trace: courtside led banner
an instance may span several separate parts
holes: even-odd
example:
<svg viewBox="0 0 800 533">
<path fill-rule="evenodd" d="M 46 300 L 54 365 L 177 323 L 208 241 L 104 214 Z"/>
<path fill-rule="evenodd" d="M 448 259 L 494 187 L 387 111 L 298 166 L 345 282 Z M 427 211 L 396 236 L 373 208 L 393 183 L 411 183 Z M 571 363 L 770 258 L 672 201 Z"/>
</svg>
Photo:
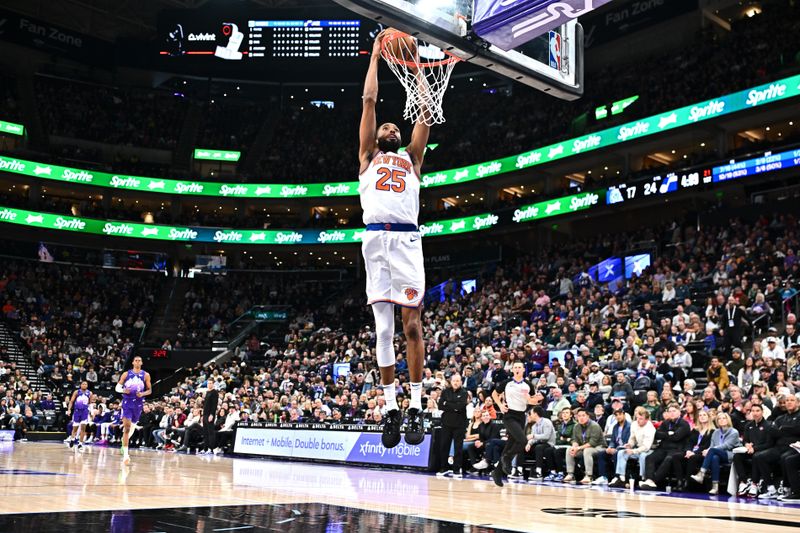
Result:
<svg viewBox="0 0 800 533">
<path fill-rule="evenodd" d="M 474 165 L 422 175 L 422 188 L 439 187 L 483 179 L 540 165 L 689 125 L 794 97 L 800 95 L 800 75 L 681 108 L 520 154 Z M 0 171 L 53 180 L 120 189 L 177 195 L 213 196 L 241 198 L 284 198 L 346 197 L 358 195 L 358 182 L 295 184 L 228 184 L 213 182 L 169 180 L 161 178 L 130 176 L 63 167 L 8 157 L 0 157 Z"/>
<path fill-rule="evenodd" d="M 15 135 L 24 135 L 24 125 L 16 124 L 11 122 L 7 122 L 0 120 L 0 133 L 5 133 Z"/>
<path fill-rule="evenodd" d="M 361 242 L 365 232 L 364 228 L 323 230 L 263 230 L 197 227 L 178 227 L 76 217 L 4 207 L 0 207 L 0 222 L 15 224 L 38 228 L 68 231 L 90 234 L 168 241 L 266 245 L 352 244 Z M 499 221 L 498 215 L 488 214 L 433 222 L 420 226 L 420 233 L 425 236 L 442 236 L 489 229 Z"/>
<path fill-rule="evenodd" d="M 236 151 L 215 150 L 209 149 L 202 149 L 198 148 L 194 150 L 194 159 L 203 160 L 234 162 L 239 161 L 242 152 Z"/>
<path fill-rule="evenodd" d="M 393 448 L 387 449 L 381 444 L 381 433 L 377 432 L 259 428 L 239 427 L 236 431 L 234 446 L 234 453 L 287 458 L 320 460 L 344 463 L 357 463 L 377 465 L 428 468 L 432 436 L 426 434 L 423 441 L 420 445 L 409 445 L 404 442 Z"/>
</svg>

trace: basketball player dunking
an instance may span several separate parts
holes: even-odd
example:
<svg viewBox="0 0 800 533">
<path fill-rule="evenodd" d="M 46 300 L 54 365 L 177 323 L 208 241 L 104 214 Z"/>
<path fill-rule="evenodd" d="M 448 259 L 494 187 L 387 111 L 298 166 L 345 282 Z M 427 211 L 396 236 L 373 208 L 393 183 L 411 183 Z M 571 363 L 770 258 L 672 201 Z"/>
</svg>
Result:
<svg viewBox="0 0 800 533">
<path fill-rule="evenodd" d="M 128 465 L 130 461 L 128 450 L 129 440 L 133 425 L 138 422 L 142 412 L 144 403 L 144 397 L 152 394 L 150 374 L 142 370 L 142 360 L 141 356 L 134 356 L 132 363 L 132 369 L 125 372 L 121 375 L 115 390 L 123 395 L 122 406 L 122 413 L 123 431 L 122 444 L 123 464 Z"/>
<path fill-rule="evenodd" d="M 410 378 L 410 402 L 405 437 L 407 444 L 416 445 L 423 441 L 424 433 L 421 399 L 424 350 L 420 317 L 425 285 L 424 267 L 421 238 L 418 228 L 420 173 L 430 128 L 422 122 L 416 122 L 406 153 L 400 154 L 401 134 L 396 124 L 386 123 L 377 128 L 375 109 L 378 95 L 378 74 L 383 31 L 375 41 L 365 82 L 360 130 L 359 160 L 360 164 L 359 191 L 366 231 L 362 243 L 362 252 L 365 261 L 367 298 L 375 316 L 377 341 L 377 358 L 386 404 L 388 410 L 383 429 L 382 444 L 390 449 L 399 443 L 403 418 L 396 399 L 394 338 L 395 318 L 395 305 L 401 307 L 403 328 L 407 343 L 407 361 Z"/>
<path fill-rule="evenodd" d="M 67 442 L 71 449 L 77 442 L 79 451 L 83 451 L 83 442 L 87 439 L 86 428 L 90 418 L 89 407 L 92 394 L 88 387 L 88 382 L 84 381 L 80 383 L 80 388 L 75 390 L 72 395 L 70 401 L 67 411 L 68 416 L 72 413 L 72 430 L 71 435 Z M 76 434 L 80 431 L 79 438 Z"/>
</svg>

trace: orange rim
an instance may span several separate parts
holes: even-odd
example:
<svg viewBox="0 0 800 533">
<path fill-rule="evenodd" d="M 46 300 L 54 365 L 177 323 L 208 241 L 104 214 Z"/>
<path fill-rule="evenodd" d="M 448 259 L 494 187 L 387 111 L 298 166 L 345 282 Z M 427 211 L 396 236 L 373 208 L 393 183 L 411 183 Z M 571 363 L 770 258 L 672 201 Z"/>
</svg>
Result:
<svg viewBox="0 0 800 533">
<path fill-rule="evenodd" d="M 460 61 L 461 59 L 443 50 L 443 52 L 446 56 L 443 60 L 419 62 L 409 61 L 399 58 L 388 52 L 387 45 L 390 41 L 406 37 L 410 37 L 409 35 L 399 31 L 393 31 L 386 34 L 381 41 L 382 57 L 386 60 L 412 68 L 429 68 L 447 65 Z"/>
</svg>

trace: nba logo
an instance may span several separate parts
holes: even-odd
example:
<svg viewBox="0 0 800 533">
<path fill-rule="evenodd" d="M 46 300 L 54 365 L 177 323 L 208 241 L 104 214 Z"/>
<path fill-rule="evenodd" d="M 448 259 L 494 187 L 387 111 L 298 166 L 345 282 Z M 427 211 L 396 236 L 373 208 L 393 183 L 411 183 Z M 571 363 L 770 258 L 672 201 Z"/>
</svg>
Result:
<svg viewBox="0 0 800 533">
<path fill-rule="evenodd" d="M 553 31 L 549 31 L 549 61 L 550 67 L 559 71 L 561 70 L 562 60 L 561 48 L 562 40 L 560 33 Z"/>
</svg>

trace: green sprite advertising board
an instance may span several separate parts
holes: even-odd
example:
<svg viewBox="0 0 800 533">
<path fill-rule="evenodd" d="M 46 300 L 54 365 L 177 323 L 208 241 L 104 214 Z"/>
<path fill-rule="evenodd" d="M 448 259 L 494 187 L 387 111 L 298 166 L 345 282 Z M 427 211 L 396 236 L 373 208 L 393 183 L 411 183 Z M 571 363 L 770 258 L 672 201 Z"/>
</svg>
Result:
<svg viewBox="0 0 800 533">
<path fill-rule="evenodd" d="M 242 152 L 236 151 L 231 151 L 207 149 L 202 149 L 198 148 L 194 150 L 194 159 L 218 161 L 235 162 L 239 160 Z"/>
<path fill-rule="evenodd" d="M 2 121 L 0 119 L 0 133 L 5 133 L 23 136 L 25 131 L 23 125 Z"/>
<path fill-rule="evenodd" d="M 513 156 L 459 168 L 423 175 L 422 186 L 426 188 L 450 185 L 483 179 L 563 159 L 590 151 L 608 147 L 677 128 L 794 97 L 800 95 L 800 75 L 798 75 L 747 90 L 681 108 Z M 214 182 L 182 181 L 148 177 L 128 176 L 63 167 L 0 156 L 0 171 L 25 175 L 46 179 L 120 189 L 169 194 L 247 198 L 300 198 L 357 196 L 358 182 L 316 183 L 302 185 L 280 184 L 226 184 Z"/>
<path fill-rule="evenodd" d="M 230 244 L 270 245 L 317 244 L 345 244 L 360 243 L 365 232 L 364 228 L 325 230 L 250 230 L 198 227 L 180 227 L 144 224 L 124 221 L 112 221 L 68 216 L 4 207 L 0 207 L 0 223 L 8 223 L 46 229 L 68 231 L 89 234 L 167 241 Z M 499 217 L 493 213 L 463 218 L 432 222 L 420 227 L 420 232 L 425 236 L 442 236 L 489 229 L 498 223 Z"/>
</svg>

